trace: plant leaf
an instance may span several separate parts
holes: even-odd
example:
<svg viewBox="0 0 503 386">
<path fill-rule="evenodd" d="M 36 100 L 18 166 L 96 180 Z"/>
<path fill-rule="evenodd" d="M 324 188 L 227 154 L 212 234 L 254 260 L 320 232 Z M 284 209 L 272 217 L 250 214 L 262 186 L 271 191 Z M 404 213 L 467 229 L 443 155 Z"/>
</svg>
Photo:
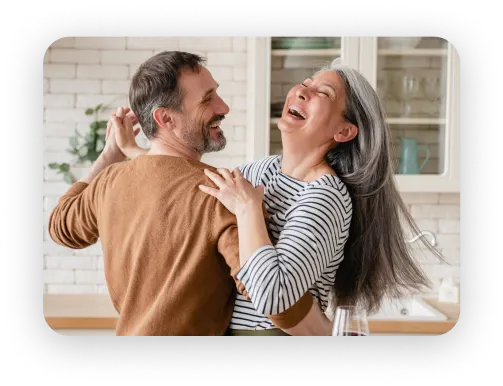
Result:
<svg viewBox="0 0 503 386">
<path fill-rule="evenodd" d="M 88 154 L 88 149 L 85 145 L 84 147 L 80 148 L 78 151 L 79 156 L 84 157 Z"/>
<path fill-rule="evenodd" d="M 99 104 L 94 108 L 96 109 L 94 109 L 96 113 L 100 111 L 102 109 L 103 105 L 102 103 L 100 104 Z"/>
<path fill-rule="evenodd" d="M 96 122 L 98 123 L 98 127 L 101 128 L 106 129 L 108 122 L 109 121 L 103 120 Z"/>
<path fill-rule="evenodd" d="M 96 152 L 101 152 L 104 148 L 105 144 L 102 140 L 98 139 L 96 143 L 96 149 L 95 147 Z"/>
<path fill-rule="evenodd" d="M 99 127 L 99 126 L 98 122 L 94 121 L 96 122 L 92 122 L 90 126 L 90 128 L 94 131 L 96 131 Z"/>
<path fill-rule="evenodd" d="M 74 180 L 73 175 L 70 173 L 68 172 L 63 174 L 63 179 L 66 183 L 71 184 L 73 184 Z"/>
<path fill-rule="evenodd" d="M 78 146 L 78 139 L 75 137 L 70 137 L 69 142 L 70 146 L 74 147 Z"/>
<path fill-rule="evenodd" d="M 63 172 L 69 172 L 70 169 L 70 165 L 68 163 L 64 163 L 60 165 L 59 169 Z"/>
<path fill-rule="evenodd" d="M 59 169 L 60 167 L 61 166 L 57 163 L 49 163 L 48 166 L 50 169 Z"/>
<path fill-rule="evenodd" d="M 89 116 L 94 114 L 94 109 L 90 108 L 87 108 L 85 111 L 85 115 L 88 115 Z"/>
</svg>

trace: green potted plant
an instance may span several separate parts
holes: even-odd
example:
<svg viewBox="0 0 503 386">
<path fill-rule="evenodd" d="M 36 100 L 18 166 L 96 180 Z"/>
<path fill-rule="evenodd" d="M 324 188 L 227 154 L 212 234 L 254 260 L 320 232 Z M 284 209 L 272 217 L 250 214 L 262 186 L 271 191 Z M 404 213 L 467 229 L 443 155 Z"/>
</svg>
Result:
<svg viewBox="0 0 503 386">
<path fill-rule="evenodd" d="M 100 155 L 105 145 L 105 141 L 107 121 L 99 119 L 99 113 L 108 106 L 100 104 L 95 107 L 86 109 L 85 114 L 89 116 L 94 116 L 94 120 L 90 123 L 89 132 L 84 135 L 75 130 L 75 135 L 69 139 L 70 148 L 66 150 L 75 157 L 73 165 L 83 165 L 93 163 Z M 71 165 L 68 163 L 50 163 L 48 168 L 55 170 L 63 176 L 63 180 L 69 184 L 74 183 L 77 179 L 71 171 Z"/>
</svg>

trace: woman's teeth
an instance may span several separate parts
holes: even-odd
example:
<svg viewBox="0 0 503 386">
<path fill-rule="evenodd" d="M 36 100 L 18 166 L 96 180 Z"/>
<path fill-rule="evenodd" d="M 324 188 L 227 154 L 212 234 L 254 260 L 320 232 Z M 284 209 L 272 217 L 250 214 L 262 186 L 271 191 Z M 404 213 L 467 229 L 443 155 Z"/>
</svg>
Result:
<svg viewBox="0 0 503 386">
<path fill-rule="evenodd" d="M 291 106 L 288 111 L 290 115 L 294 116 L 295 118 L 304 120 L 307 118 L 305 113 L 301 110 L 295 106 Z"/>
</svg>

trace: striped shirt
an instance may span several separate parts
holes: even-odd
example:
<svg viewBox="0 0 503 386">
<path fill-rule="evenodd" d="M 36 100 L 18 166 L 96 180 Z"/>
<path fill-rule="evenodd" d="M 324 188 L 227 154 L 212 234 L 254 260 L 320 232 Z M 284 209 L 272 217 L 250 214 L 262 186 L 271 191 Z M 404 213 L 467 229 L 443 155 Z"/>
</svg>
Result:
<svg viewBox="0 0 503 386">
<path fill-rule="evenodd" d="M 331 289 L 335 281 L 336 271 L 343 259 L 344 244 L 348 238 L 352 211 L 351 199 L 346 187 L 337 176 L 325 175 L 312 182 L 301 182 L 281 173 L 281 156 L 271 156 L 262 160 L 248 164 L 240 168 L 245 178 L 249 180 L 253 186 L 262 185 L 265 189 L 264 202 L 269 215 L 269 227 L 272 245 L 263 246 L 256 250 L 238 273 L 237 278 L 242 281 L 252 301 L 248 301 L 243 295 L 237 295 L 230 328 L 258 330 L 274 328 L 273 323 L 263 314 L 278 314 L 291 307 L 309 290 L 324 312 L 327 307 Z"/>
</svg>

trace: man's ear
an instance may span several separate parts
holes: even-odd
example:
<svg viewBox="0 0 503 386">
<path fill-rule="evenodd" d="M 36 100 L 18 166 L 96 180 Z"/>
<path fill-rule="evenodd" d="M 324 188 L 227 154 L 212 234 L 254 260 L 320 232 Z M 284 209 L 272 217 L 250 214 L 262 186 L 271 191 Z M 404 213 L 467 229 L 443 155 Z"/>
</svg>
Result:
<svg viewBox="0 0 503 386">
<path fill-rule="evenodd" d="M 350 123 L 348 123 L 343 126 L 334 134 L 334 138 L 335 142 L 340 143 L 348 142 L 349 141 L 355 138 L 358 133 L 358 127 Z"/>
<path fill-rule="evenodd" d="M 176 123 L 173 113 L 169 109 L 163 108 L 156 108 L 153 113 L 153 117 L 155 121 L 159 127 L 167 128 L 172 130 L 175 129 Z"/>
</svg>

